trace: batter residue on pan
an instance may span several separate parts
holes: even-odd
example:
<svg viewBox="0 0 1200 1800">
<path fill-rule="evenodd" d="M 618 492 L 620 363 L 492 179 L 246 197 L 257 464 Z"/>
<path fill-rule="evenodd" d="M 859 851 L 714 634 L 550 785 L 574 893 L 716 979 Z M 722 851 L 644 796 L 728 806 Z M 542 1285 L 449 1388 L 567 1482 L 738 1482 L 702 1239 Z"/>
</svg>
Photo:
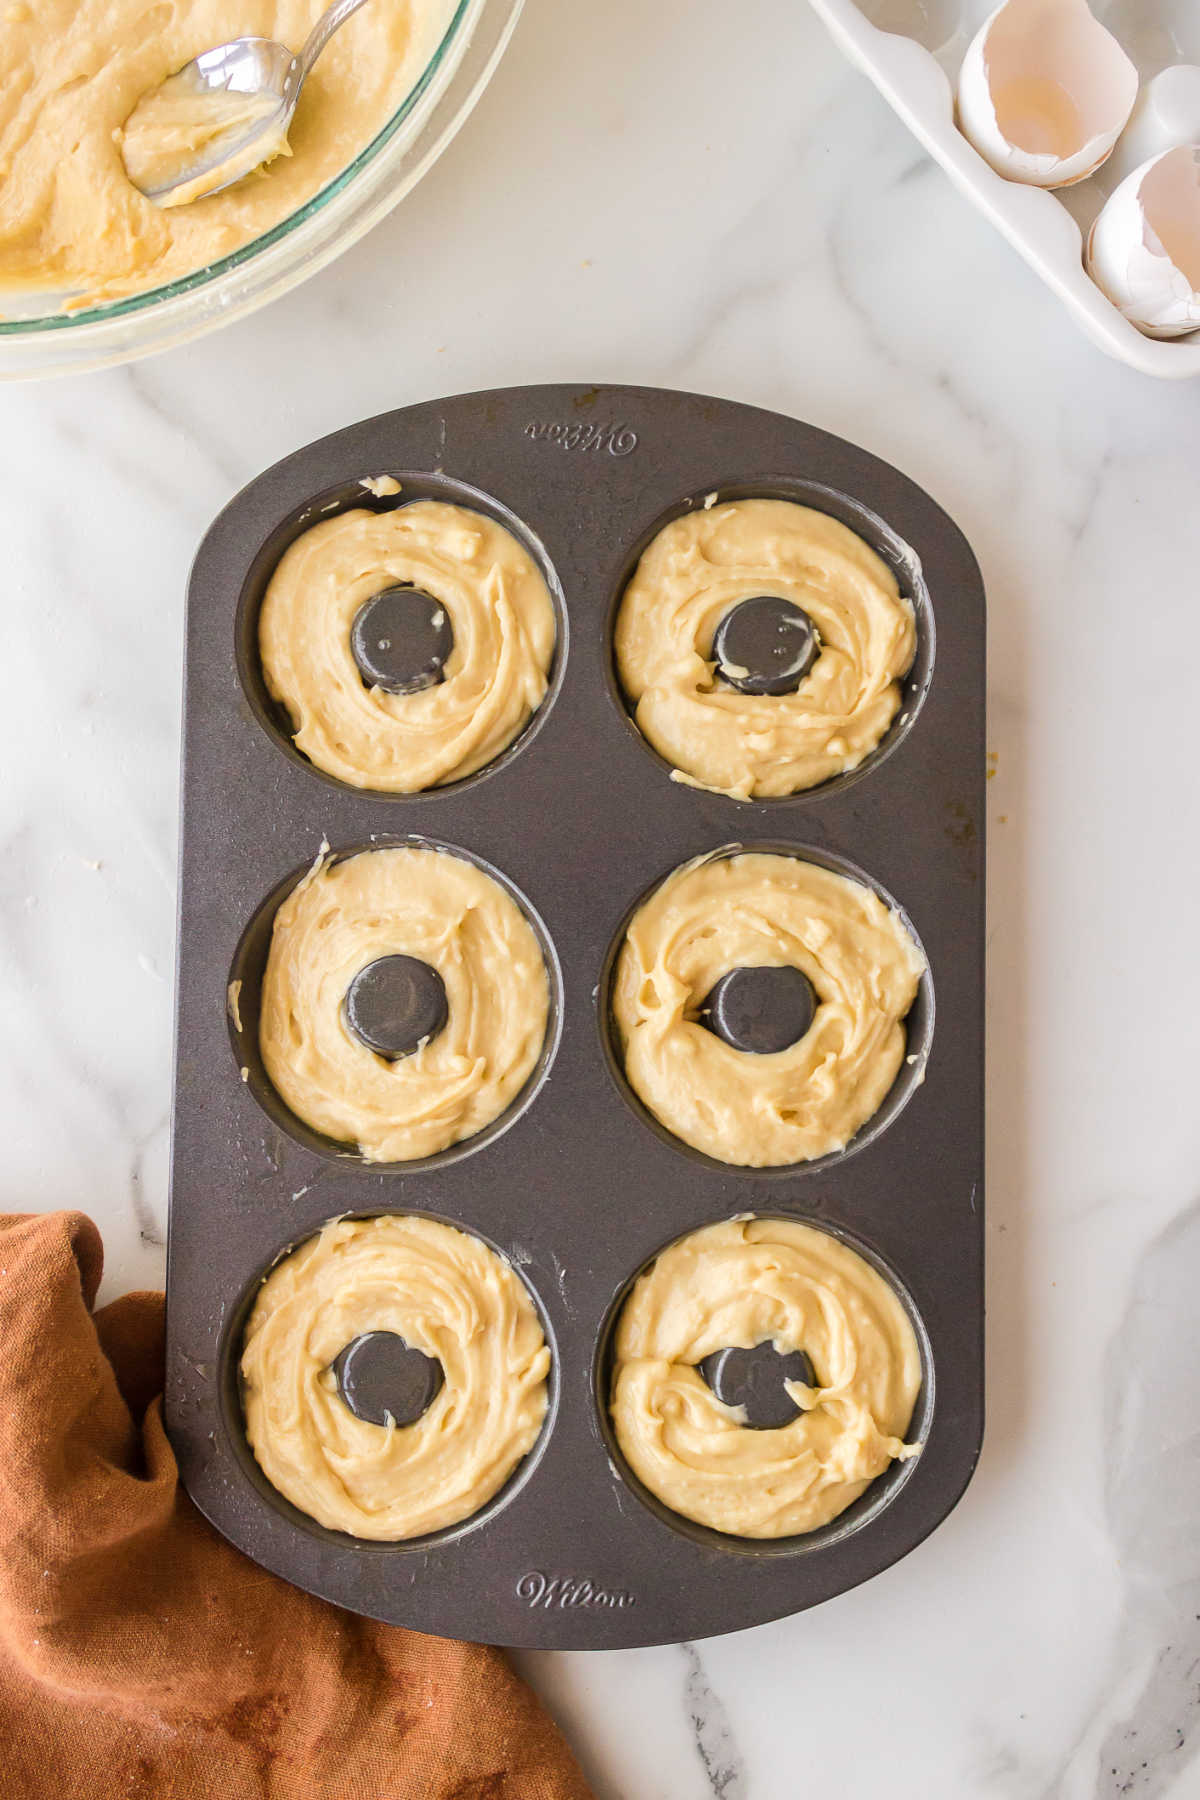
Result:
<svg viewBox="0 0 1200 1800">
<path fill-rule="evenodd" d="M 260 618 L 260 652 L 266 687 L 291 715 L 297 747 L 319 768 L 351 785 L 383 791 L 412 792 L 463 778 L 493 760 L 516 738 L 545 695 L 556 635 L 553 603 L 544 578 L 530 554 L 509 531 L 482 513 L 437 501 L 417 501 L 385 513 L 351 510 L 308 529 L 285 553 L 268 586 Z M 395 693 L 366 683 L 351 649 L 352 626 L 363 604 L 387 588 L 410 585 L 446 608 L 454 642 L 439 681 L 415 692 Z"/>
<path fill-rule="evenodd" d="M 508 1263 L 473 1236 L 429 1219 L 396 1215 L 364 1220 L 335 1220 L 284 1260 L 265 1278 L 247 1325 L 241 1362 L 246 1430 L 253 1453 L 276 1490 L 322 1525 L 365 1539 L 399 1540 L 446 1528 L 472 1516 L 498 1491 L 537 1439 L 546 1409 L 550 1353 L 529 1294 Z M 410 1425 L 373 1424 L 356 1416 L 342 1399 L 332 1365 L 349 1343 L 369 1332 L 391 1332 L 442 1366 L 443 1384 L 420 1418 Z"/>
<path fill-rule="evenodd" d="M 617 959 L 611 1007 L 630 1085 L 665 1127 L 688 1144 L 728 1164 L 767 1166 L 802 1162 L 842 1148 L 879 1107 L 901 1066 L 907 1041 L 903 1021 L 916 996 L 925 960 L 904 924 L 869 887 L 796 856 L 752 852 L 700 858 L 669 875 L 634 914 Z M 809 1030 L 789 1047 L 770 1055 L 753 1054 L 725 1042 L 703 1022 L 705 1004 L 721 976 L 741 967 L 797 967 L 810 982 L 816 1006 Z"/>
<path fill-rule="evenodd" d="M 368 1161 L 403 1161 L 428 1156 L 476 1133 L 504 1112 L 532 1073 L 543 1047 L 549 1014 L 549 984 L 539 940 L 521 909 L 500 884 L 460 855 L 422 845 L 365 851 L 342 860 L 322 858 L 277 910 L 262 988 L 260 1042 L 266 1073 L 291 1110 L 320 1133 L 357 1145 Z M 392 1061 L 362 1043 L 346 1022 L 345 999 L 353 979 L 367 966 L 387 956 L 411 957 L 435 970 L 444 987 L 447 1013 L 445 1025 L 409 1054 Z"/>
<path fill-rule="evenodd" d="M 141 98 L 200 53 L 240 35 L 266 36 L 298 51 L 327 0 L 246 0 L 235 10 L 224 0 L 166 0 L 149 7 L 140 0 L 20 0 L 3 8 L 5 81 L 0 87 L 0 285 L 67 291 L 74 306 L 132 294 L 184 277 L 244 246 L 293 213 L 348 166 L 386 124 L 427 66 L 451 17 L 450 0 L 374 0 L 336 34 L 304 85 L 285 154 L 222 193 L 165 211 L 133 187 L 122 160 L 123 129 Z"/>
<path fill-rule="evenodd" d="M 861 538 L 827 514 L 787 501 L 754 497 L 696 510 L 670 522 L 647 547 L 622 599 L 614 634 L 619 676 L 641 732 L 684 780 L 741 798 L 781 796 L 806 789 L 857 766 L 884 736 L 901 703 L 900 681 L 911 666 L 915 648 L 914 612 L 887 566 Z M 766 595 L 793 602 L 816 628 L 819 650 L 794 692 L 779 694 L 745 693 L 722 679 L 713 655 L 713 638 L 723 618 L 741 602 Z"/>
<path fill-rule="evenodd" d="M 911 1457 L 919 1447 L 904 1444 L 923 1377 L 917 1339 L 904 1308 L 890 1286 L 864 1259 L 830 1234 L 793 1221 L 739 1218 L 697 1231 L 668 1248 L 636 1283 L 617 1323 L 611 1410 L 618 1441 L 632 1471 L 671 1510 L 719 1531 L 747 1538 L 772 1538 L 811 1531 L 838 1517 L 894 1459 Z M 782 1354 L 805 1352 L 816 1384 L 787 1383 L 787 1391 L 800 1410 L 792 1422 L 776 1429 L 754 1429 L 712 1392 L 696 1365 L 724 1347 L 750 1349 L 766 1341 Z"/>
</svg>

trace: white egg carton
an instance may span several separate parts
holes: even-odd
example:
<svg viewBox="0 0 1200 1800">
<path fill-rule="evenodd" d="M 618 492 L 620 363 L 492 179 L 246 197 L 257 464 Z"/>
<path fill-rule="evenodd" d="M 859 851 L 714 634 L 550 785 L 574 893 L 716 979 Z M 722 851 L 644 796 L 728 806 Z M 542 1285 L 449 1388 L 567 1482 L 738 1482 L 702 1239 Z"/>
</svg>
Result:
<svg viewBox="0 0 1200 1800">
<path fill-rule="evenodd" d="M 1112 158 L 1087 180 L 1053 192 L 1003 178 L 995 172 L 956 127 L 953 97 L 965 49 L 998 2 L 991 0 L 809 0 L 844 53 L 866 73 L 924 147 L 1060 297 L 1095 344 L 1111 356 L 1150 375 L 1171 379 L 1200 375 L 1200 332 L 1165 342 L 1147 337 L 1127 320 L 1092 281 L 1083 265 L 1083 242 L 1106 198 L 1133 166 L 1120 141 Z M 1120 42 L 1141 76 L 1144 93 L 1125 137 L 1142 145 L 1157 132 L 1156 150 L 1193 136 L 1200 122 L 1155 102 L 1147 87 L 1167 70 L 1200 63 L 1200 0 L 1093 0 L 1092 11 Z"/>
</svg>

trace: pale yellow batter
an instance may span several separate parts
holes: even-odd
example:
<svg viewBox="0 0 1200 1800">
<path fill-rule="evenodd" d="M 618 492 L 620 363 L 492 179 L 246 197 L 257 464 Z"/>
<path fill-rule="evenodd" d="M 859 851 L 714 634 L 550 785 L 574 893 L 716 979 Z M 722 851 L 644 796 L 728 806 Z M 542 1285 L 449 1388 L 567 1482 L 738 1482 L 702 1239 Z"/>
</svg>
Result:
<svg viewBox="0 0 1200 1800">
<path fill-rule="evenodd" d="M 671 1246 L 637 1282 L 621 1313 L 616 1334 L 612 1416 L 619 1445 L 638 1479 L 670 1509 L 713 1529 L 746 1538 L 773 1538 L 812 1531 L 840 1515 L 893 1460 L 914 1456 L 920 1446 L 903 1444 L 922 1382 L 921 1358 L 913 1326 L 892 1288 L 863 1258 L 826 1232 L 780 1219 L 736 1219 L 695 1232 Z M 769 1340 L 781 1354 L 805 1352 L 817 1385 L 785 1384 L 801 1413 L 781 1429 L 754 1429 L 714 1394 L 695 1365 L 721 1348 L 751 1348 Z"/>
<path fill-rule="evenodd" d="M 388 122 L 426 67 L 452 15 L 451 0 L 372 0 L 336 34 L 306 82 L 290 133 L 290 153 L 222 193 L 167 211 L 140 195 L 121 161 L 123 128 L 141 98 L 196 55 L 239 35 L 266 36 L 297 50 L 325 6 L 321 0 L 174 0 L 14 0 L 0 10 L 0 286 L 68 292 L 75 306 L 154 288 L 217 261 L 282 221 L 341 172 Z"/>
<path fill-rule="evenodd" d="M 421 845 L 366 851 L 339 861 L 322 858 L 278 909 L 262 989 L 260 1044 L 267 1075 L 292 1111 L 320 1133 L 357 1145 L 366 1161 L 399 1162 L 425 1157 L 473 1135 L 504 1112 L 529 1078 L 543 1048 L 549 1013 L 549 981 L 536 934 L 518 905 L 497 882 L 460 856 Z M 371 962 L 390 955 L 412 956 L 436 968 L 444 984 L 449 1016 L 442 1030 L 409 1055 L 392 1062 L 363 1045 L 344 1021 L 343 1002 L 353 977 Z"/>
<path fill-rule="evenodd" d="M 417 501 L 380 514 L 356 509 L 312 526 L 285 553 L 268 586 L 260 618 L 260 652 L 265 682 L 294 722 L 296 746 L 319 768 L 349 784 L 381 791 L 410 792 L 461 779 L 494 759 L 515 739 L 544 698 L 556 633 L 553 603 L 545 579 L 528 551 L 502 525 L 474 510 L 435 501 Z M 409 695 L 366 686 L 351 651 L 351 629 L 361 605 L 384 588 L 408 582 L 445 605 L 455 641 L 439 683 Z"/>
<path fill-rule="evenodd" d="M 442 1223 L 402 1215 L 332 1222 L 278 1265 L 265 1279 L 247 1325 L 241 1364 L 247 1438 L 264 1473 L 279 1492 L 322 1525 L 365 1539 L 399 1540 L 446 1528 L 472 1516 L 497 1492 L 533 1446 L 545 1415 L 550 1354 L 529 1294 L 510 1266 L 476 1238 Z M 342 1401 L 331 1365 L 348 1343 L 368 1331 L 390 1331 L 441 1364 L 445 1383 L 419 1420 L 407 1426 L 378 1425 L 359 1419 Z"/>
<path fill-rule="evenodd" d="M 903 1021 L 916 995 L 925 960 L 902 921 L 867 886 L 797 857 L 762 852 L 700 858 L 675 871 L 634 914 L 618 957 L 611 1005 L 630 1085 L 659 1120 L 684 1142 L 726 1163 L 755 1167 L 799 1163 L 843 1148 L 882 1103 L 904 1059 L 906 1037 Z M 733 967 L 796 966 L 809 978 L 817 1004 L 810 1028 L 796 1043 L 776 1054 L 754 1054 L 731 1047 L 700 1021 L 700 1010 L 718 979 Z"/>
<path fill-rule="evenodd" d="M 883 738 L 901 703 L 900 681 L 911 666 L 915 648 L 914 614 L 887 565 L 856 534 L 822 512 L 777 499 L 745 499 L 690 512 L 667 525 L 647 547 L 621 601 L 615 633 L 618 672 L 641 732 L 683 780 L 742 799 L 776 797 L 807 789 L 857 766 Z M 745 694 L 718 677 L 712 651 L 713 636 L 723 617 L 740 602 L 766 593 L 792 602 L 806 612 L 818 631 L 819 653 L 794 693 L 779 695 Z"/>
<path fill-rule="evenodd" d="M 126 122 L 121 139 L 122 159 L 130 178 L 139 189 L 155 197 L 160 206 L 187 205 L 217 183 L 211 179 L 210 164 L 223 163 L 228 171 L 230 152 L 252 134 L 254 139 L 253 153 L 260 168 L 276 156 L 287 153 L 287 135 L 281 124 L 282 109 L 275 93 L 253 95 L 194 93 L 189 86 L 182 91 L 174 80 L 144 95 Z M 180 181 L 181 174 L 202 162 L 206 167 L 191 182 Z M 268 134 L 266 127 L 268 118 L 276 121 Z"/>
</svg>

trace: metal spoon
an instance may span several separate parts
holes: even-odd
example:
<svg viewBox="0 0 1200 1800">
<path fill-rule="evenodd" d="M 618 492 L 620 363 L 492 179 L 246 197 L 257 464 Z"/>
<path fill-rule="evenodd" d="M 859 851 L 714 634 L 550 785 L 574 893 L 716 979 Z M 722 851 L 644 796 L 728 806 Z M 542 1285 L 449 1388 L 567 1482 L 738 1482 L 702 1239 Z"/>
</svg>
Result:
<svg viewBox="0 0 1200 1800">
<path fill-rule="evenodd" d="M 229 187 L 283 149 L 303 83 L 332 36 L 367 0 L 335 0 L 318 20 L 298 56 L 274 40 L 245 36 L 203 53 L 141 98 L 126 123 L 122 153 L 131 182 L 147 197 L 164 207 L 186 204 Z M 172 128 L 185 142 L 177 153 L 170 143 Z"/>
</svg>

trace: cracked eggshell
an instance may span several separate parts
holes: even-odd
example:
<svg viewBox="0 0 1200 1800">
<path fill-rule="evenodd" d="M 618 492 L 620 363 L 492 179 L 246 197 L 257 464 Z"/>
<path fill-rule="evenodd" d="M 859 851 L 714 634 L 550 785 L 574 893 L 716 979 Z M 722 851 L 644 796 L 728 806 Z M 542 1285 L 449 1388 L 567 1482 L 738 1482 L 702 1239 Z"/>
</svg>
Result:
<svg viewBox="0 0 1200 1800">
<path fill-rule="evenodd" d="M 1121 313 L 1147 335 L 1164 339 L 1182 336 L 1200 329 L 1200 144 L 1174 147 L 1140 166 L 1115 189 L 1096 219 L 1089 236 L 1086 257 L 1088 273 Z"/>
<path fill-rule="evenodd" d="M 1138 93 L 1138 71 L 1112 35 L 1093 17 L 1085 0 L 1008 0 L 989 17 L 968 48 L 961 67 L 957 95 L 958 122 L 964 134 L 995 171 L 1009 179 L 1047 188 L 1064 186 L 1086 178 L 1107 158 L 1130 115 Z"/>
</svg>

